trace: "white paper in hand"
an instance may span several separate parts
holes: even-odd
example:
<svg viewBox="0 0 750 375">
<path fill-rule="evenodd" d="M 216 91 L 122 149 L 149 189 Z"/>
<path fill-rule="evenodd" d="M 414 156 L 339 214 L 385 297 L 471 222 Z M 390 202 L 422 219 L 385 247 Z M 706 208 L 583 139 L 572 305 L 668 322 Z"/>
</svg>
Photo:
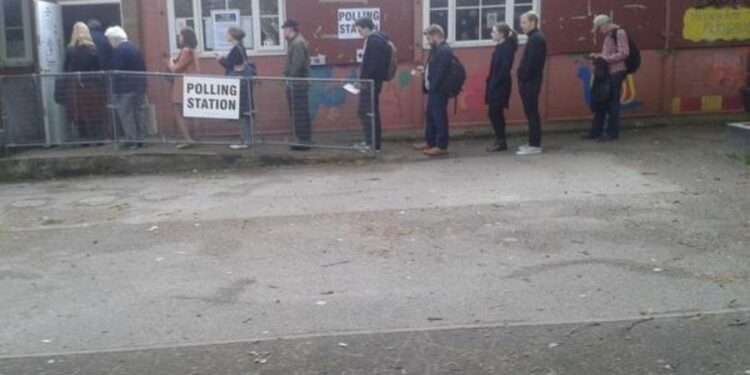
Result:
<svg viewBox="0 0 750 375">
<path fill-rule="evenodd" d="M 359 95 L 361 91 L 359 88 L 354 85 L 350 83 L 349 83 L 343 86 L 346 91 L 354 95 Z"/>
</svg>

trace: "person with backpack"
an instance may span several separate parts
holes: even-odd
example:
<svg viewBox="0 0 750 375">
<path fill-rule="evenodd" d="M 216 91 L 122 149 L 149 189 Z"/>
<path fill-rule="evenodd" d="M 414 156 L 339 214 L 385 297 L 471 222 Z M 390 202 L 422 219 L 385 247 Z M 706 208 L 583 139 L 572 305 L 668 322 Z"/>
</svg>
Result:
<svg viewBox="0 0 750 375">
<path fill-rule="evenodd" d="M 539 28 L 539 16 L 533 12 L 527 12 L 521 18 L 521 27 L 528 38 L 527 44 L 518 71 L 519 89 L 528 123 L 529 129 L 529 144 L 520 147 L 516 154 L 521 156 L 542 154 L 542 125 L 539 110 L 539 98 L 543 82 L 543 76 L 546 63 L 547 47 L 546 40 Z"/>
<path fill-rule="evenodd" d="M 614 24 L 608 15 L 597 15 L 594 20 L 594 27 L 593 32 L 599 32 L 605 36 L 601 54 L 591 54 L 592 59 L 600 58 L 608 64 L 609 76 L 609 86 L 610 92 L 608 105 L 595 112 L 592 129 L 584 138 L 605 142 L 614 141 L 619 138 L 622 87 L 629 71 L 627 62 L 631 54 L 629 37 L 626 31 Z M 605 132 L 605 123 L 608 119 L 608 124 Z"/>
<path fill-rule="evenodd" d="M 507 151 L 505 111 L 509 106 L 512 89 L 512 77 L 511 73 L 518 44 L 517 35 L 507 23 L 499 23 L 492 28 L 492 36 L 497 45 L 492 56 L 489 74 L 487 78 L 485 101 L 489 108 L 489 117 L 492 123 L 495 134 L 495 143 L 486 150 L 489 152 L 500 152 Z"/>
<path fill-rule="evenodd" d="M 298 144 L 291 147 L 291 151 L 306 151 L 310 149 L 312 130 L 312 124 L 309 107 L 309 100 L 310 82 L 306 79 L 310 78 L 310 68 L 311 60 L 308 41 L 302 35 L 300 31 L 300 25 L 298 21 L 290 19 L 283 24 L 284 35 L 288 43 L 287 62 L 283 77 L 292 78 L 287 80 L 286 93 L 290 109 L 290 114 L 292 118 L 293 128 Z"/>
<path fill-rule="evenodd" d="M 444 29 L 438 25 L 432 25 L 423 32 L 429 42 L 431 49 L 427 66 L 424 74 L 425 78 L 423 89 L 428 96 L 426 119 L 425 142 L 414 147 L 429 157 L 438 157 L 447 155 L 449 142 L 448 102 L 453 94 L 451 89 L 452 83 L 451 72 L 454 68 L 455 55 L 447 43 Z"/>
<path fill-rule="evenodd" d="M 382 144 L 382 128 L 380 108 L 380 98 L 383 82 L 392 80 L 395 75 L 397 64 L 395 47 L 386 34 L 375 31 L 375 25 L 371 18 L 365 17 L 357 20 L 355 26 L 360 35 L 365 39 L 364 52 L 360 73 L 360 80 L 372 80 L 374 85 L 372 89 L 363 88 L 360 95 L 359 114 L 362 121 L 365 138 L 365 143 L 356 146 L 363 150 L 368 150 L 374 147 L 375 151 L 380 151 Z M 372 116 L 374 116 L 375 129 L 373 135 Z"/>
</svg>

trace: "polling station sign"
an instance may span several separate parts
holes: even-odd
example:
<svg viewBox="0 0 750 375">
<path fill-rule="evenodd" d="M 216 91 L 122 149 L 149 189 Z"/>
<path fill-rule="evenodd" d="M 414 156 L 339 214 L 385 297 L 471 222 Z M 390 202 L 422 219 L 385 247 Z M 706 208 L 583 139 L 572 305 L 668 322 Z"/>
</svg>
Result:
<svg viewBox="0 0 750 375">
<path fill-rule="evenodd" d="M 347 9 L 338 9 L 338 39 L 360 39 L 362 38 L 356 30 L 355 24 L 358 19 L 364 17 L 370 17 L 375 25 L 376 31 L 380 31 L 381 27 L 381 8 L 349 8 Z"/>
<path fill-rule="evenodd" d="M 183 112 L 185 117 L 192 118 L 223 119 L 238 120 L 240 116 L 240 79 L 224 78 L 192 77 L 184 77 L 183 88 Z"/>
</svg>

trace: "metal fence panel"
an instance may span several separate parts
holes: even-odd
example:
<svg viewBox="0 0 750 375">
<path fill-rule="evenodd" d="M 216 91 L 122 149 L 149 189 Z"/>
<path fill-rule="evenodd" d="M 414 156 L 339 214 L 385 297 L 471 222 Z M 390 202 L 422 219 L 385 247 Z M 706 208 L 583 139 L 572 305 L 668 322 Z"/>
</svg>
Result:
<svg viewBox="0 0 750 375">
<path fill-rule="evenodd" d="M 201 118 L 186 118 L 183 114 L 183 76 L 163 73 L 102 72 L 98 73 L 74 73 L 51 75 L 28 75 L 0 77 L 0 105 L 3 115 L 5 146 L 45 146 L 114 143 L 121 145 L 156 144 L 214 144 L 283 145 L 298 149 L 319 148 L 347 149 L 373 152 L 363 146 L 374 134 L 374 88 L 371 81 L 325 79 L 241 78 L 243 112 L 240 120 L 220 120 Z M 352 94 L 343 88 L 347 84 L 358 87 L 361 94 Z"/>
</svg>

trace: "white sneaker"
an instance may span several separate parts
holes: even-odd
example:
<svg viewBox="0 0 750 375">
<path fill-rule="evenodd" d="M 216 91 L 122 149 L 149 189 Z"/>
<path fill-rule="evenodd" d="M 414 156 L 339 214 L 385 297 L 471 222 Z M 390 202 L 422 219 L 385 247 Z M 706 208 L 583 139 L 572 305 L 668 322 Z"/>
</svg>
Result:
<svg viewBox="0 0 750 375">
<path fill-rule="evenodd" d="M 364 142 L 360 143 L 358 143 L 353 145 L 352 147 L 357 151 L 363 153 L 369 153 L 371 150 L 370 146 L 366 143 Z"/>
<path fill-rule="evenodd" d="M 228 147 L 232 150 L 241 150 L 248 149 L 249 147 L 249 145 L 243 144 L 234 144 L 236 145 L 231 145 Z"/>
<path fill-rule="evenodd" d="M 517 152 L 516 151 L 516 155 L 521 156 L 538 155 L 543 153 L 543 149 L 540 147 L 525 146 L 521 146 Z"/>
</svg>

